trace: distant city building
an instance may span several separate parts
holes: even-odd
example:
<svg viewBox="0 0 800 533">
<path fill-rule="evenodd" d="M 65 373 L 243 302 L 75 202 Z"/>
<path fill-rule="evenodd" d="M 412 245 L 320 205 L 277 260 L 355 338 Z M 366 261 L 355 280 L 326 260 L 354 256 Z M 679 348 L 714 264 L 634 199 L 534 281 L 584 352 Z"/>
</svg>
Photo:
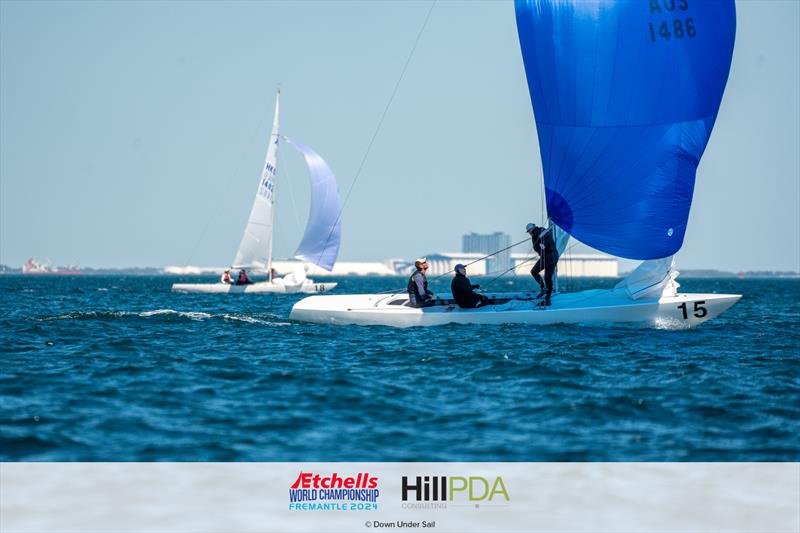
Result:
<svg viewBox="0 0 800 533">
<path fill-rule="evenodd" d="M 487 252 L 439 252 L 426 255 L 429 267 L 428 276 L 435 276 L 452 273 L 456 264 L 466 264 L 469 276 L 497 276 L 509 269 L 508 275 L 530 276 L 529 272 L 538 257 L 533 252 L 508 254 L 509 268 L 504 268 L 484 257 L 494 249 Z M 327 276 L 409 276 L 413 269 L 413 260 L 390 259 L 382 262 L 337 262 L 332 272 L 325 271 L 309 263 L 304 263 L 308 276 L 322 277 Z M 597 253 L 587 253 L 581 254 L 565 253 L 557 264 L 560 277 L 617 277 L 619 273 L 617 259 L 611 256 Z M 163 269 L 163 273 L 175 275 L 218 275 L 227 267 L 169 266 Z M 294 271 L 299 263 L 295 260 L 276 260 L 271 264 L 279 277 Z M 507 246 L 502 245 L 502 241 L 498 241 L 501 248 Z"/>
<path fill-rule="evenodd" d="M 392 259 L 384 262 L 336 262 L 331 273 L 310 263 L 305 264 L 307 275 L 316 277 L 335 276 L 393 276 L 397 274 Z M 289 272 L 291 267 L 291 262 L 285 261 L 282 262 L 274 261 L 273 266 L 279 274 L 283 271 Z"/>
<path fill-rule="evenodd" d="M 560 277 L 619 277 L 618 261 L 615 257 L 597 253 L 586 253 L 582 254 L 568 253 L 559 258 L 558 271 Z M 499 275 L 504 270 L 498 271 L 493 269 L 487 259 L 482 258 L 487 254 L 481 252 L 475 253 L 442 252 L 426 255 L 429 267 L 428 276 L 435 276 L 452 272 L 456 264 L 467 264 L 467 272 L 469 276 Z M 508 275 L 530 276 L 530 270 L 538 258 L 534 253 L 516 253 L 510 254 L 510 261 L 513 261 L 514 268 L 509 269 Z"/>
<path fill-rule="evenodd" d="M 616 257 L 598 253 L 566 253 L 559 259 L 557 270 L 560 277 L 619 277 L 618 261 Z M 511 257 L 515 266 L 514 270 L 517 275 L 530 275 L 530 271 L 538 258 L 532 251 L 527 253 L 512 253 Z"/>
<path fill-rule="evenodd" d="M 307 275 L 316 277 L 335 276 L 393 276 L 398 274 L 394 264 L 400 260 L 389 260 L 384 262 L 337 262 L 334 266 L 333 271 L 329 272 L 315 265 L 305 262 L 304 265 Z M 168 266 L 163 269 L 164 274 L 181 275 L 198 275 L 219 274 L 230 267 Z M 293 272 L 297 268 L 298 260 L 274 260 L 271 265 L 277 276 L 283 276 Z"/>
<path fill-rule="evenodd" d="M 462 241 L 462 252 L 467 253 L 477 253 L 483 255 L 492 254 L 511 246 L 511 239 L 509 235 L 501 232 L 496 232 L 492 234 L 483 234 L 471 233 L 463 236 Z M 512 266 L 510 250 L 504 250 L 486 259 L 486 267 L 487 273 L 494 273 L 499 274 L 510 270 Z"/>
<path fill-rule="evenodd" d="M 450 253 L 445 252 L 431 254 L 426 257 L 429 267 L 428 272 L 428 276 L 435 276 L 453 272 L 456 265 L 460 263 L 468 266 L 467 271 L 468 275 L 486 275 L 489 271 L 487 267 L 487 260 L 482 258 L 487 254 L 481 253 Z"/>
<path fill-rule="evenodd" d="M 189 265 L 183 266 L 172 265 L 164 267 L 163 272 L 164 274 L 175 275 L 200 275 L 219 274 L 229 267 L 225 266 L 213 267 L 193 266 Z"/>
</svg>

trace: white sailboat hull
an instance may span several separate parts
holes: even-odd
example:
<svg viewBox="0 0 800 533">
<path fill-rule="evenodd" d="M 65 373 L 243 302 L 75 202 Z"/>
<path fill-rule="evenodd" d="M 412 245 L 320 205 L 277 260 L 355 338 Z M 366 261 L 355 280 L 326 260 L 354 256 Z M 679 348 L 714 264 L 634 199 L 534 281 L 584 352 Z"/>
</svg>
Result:
<svg viewBox="0 0 800 533">
<path fill-rule="evenodd" d="M 421 309 L 409 307 L 398 303 L 407 297 L 403 294 L 383 294 L 312 296 L 305 298 L 293 306 L 290 316 L 293 320 L 324 324 L 380 325 L 398 327 L 431 326 L 450 324 L 505 324 L 608 323 L 623 322 L 670 328 L 686 328 L 695 326 L 719 315 L 738 301 L 742 295 L 710 294 L 685 294 L 657 299 L 631 300 L 624 291 L 613 290 L 592 290 L 554 295 L 551 307 L 540 308 L 528 293 L 485 294 L 492 299 L 512 299 L 508 302 L 475 309 L 462 309 L 453 304 L 439 305 Z"/>
<path fill-rule="evenodd" d="M 326 292 L 336 287 L 337 283 L 333 282 L 325 283 L 316 283 L 310 280 L 306 280 L 300 284 L 286 284 L 270 282 L 260 282 L 244 285 L 234 285 L 220 282 L 216 283 L 195 284 L 189 283 L 177 283 L 172 285 L 172 292 L 195 293 L 219 293 L 242 294 L 265 294 L 269 293 L 286 294 L 294 294 L 303 293 L 310 294 Z"/>
</svg>

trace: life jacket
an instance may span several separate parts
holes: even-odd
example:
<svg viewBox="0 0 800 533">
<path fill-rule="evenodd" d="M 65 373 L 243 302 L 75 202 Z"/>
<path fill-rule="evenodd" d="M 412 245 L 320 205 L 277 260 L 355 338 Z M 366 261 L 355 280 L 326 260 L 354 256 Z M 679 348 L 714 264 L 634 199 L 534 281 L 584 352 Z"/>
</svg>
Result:
<svg viewBox="0 0 800 533">
<path fill-rule="evenodd" d="M 558 251 L 551 231 L 545 228 L 537 227 L 532 236 L 532 244 L 535 252 L 541 257 L 549 259 L 558 259 Z"/>
<path fill-rule="evenodd" d="M 414 279 L 417 274 L 421 274 L 423 282 L 423 287 L 427 296 L 428 292 L 428 284 L 427 279 L 424 273 L 420 270 L 415 270 L 415 272 L 410 276 L 407 287 L 407 291 L 409 295 L 414 301 L 419 302 L 423 299 L 419 293 L 417 284 Z"/>
</svg>

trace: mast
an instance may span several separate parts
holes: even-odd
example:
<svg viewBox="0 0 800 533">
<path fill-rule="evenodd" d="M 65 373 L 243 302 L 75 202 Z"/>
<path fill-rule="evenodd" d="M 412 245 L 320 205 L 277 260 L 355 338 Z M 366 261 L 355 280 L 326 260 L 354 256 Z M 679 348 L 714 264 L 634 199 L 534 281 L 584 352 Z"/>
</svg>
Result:
<svg viewBox="0 0 800 533">
<path fill-rule="evenodd" d="M 277 90 L 272 132 L 270 139 L 270 143 L 274 143 L 275 147 L 275 156 L 277 160 L 277 153 L 279 134 L 279 115 L 280 89 Z M 273 277 L 271 263 L 272 265 L 273 239 L 271 238 L 269 242 L 269 246 L 267 258 L 267 265 L 268 281 L 272 282 Z M 273 208 L 270 213 L 270 227 L 274 228 L 274 206 Z M 271 200 L 273 207 L 275 203 L 275 190 L 273 193 Z M 276 168 L 276 179 L 277 177 L 277 166 Z"/>
<path fill-rule="evenodd" d="M 267 143 L 267 151 L 262 169 L 258 178 L 258 186 L 248 220 L 232 266 L 261 269 L 266 268 L 271 272 L 272 252 L 274 194 L 277 164 L 277 154 L 279 138 L 279 99 L 280 93 L 278 92 L 272 131 Z"/>
</svg>

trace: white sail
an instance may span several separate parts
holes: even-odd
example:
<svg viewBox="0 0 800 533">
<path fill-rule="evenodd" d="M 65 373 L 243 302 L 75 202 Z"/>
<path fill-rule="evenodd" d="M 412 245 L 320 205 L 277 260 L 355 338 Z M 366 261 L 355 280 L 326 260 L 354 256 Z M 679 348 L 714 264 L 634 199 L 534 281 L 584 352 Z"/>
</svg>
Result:
<svg viewBox="0 0 800 533">
<path fill-rule="evenodd" d="M 567 248 L 568 243 L 571 235 L 558 226 L 552 223 L 549 224 L 549 225 L 553 234 L 554 242 L 555 242 L 557 251 L 559 256 L 563 255 Z"/>
<path fill-rule="evenodd" d="M 270 136 L 266 157 L 259 179 L 257 191 L 244 233 L 233 263 L 233 267 L 241 267 L 270 270 L 271 260 L 273 225 L 273 217 L 278 145 L 279 141 L 279 106 L 280 92 L 277 93 L 276 102 L 272 132 Z"/>
<path fill-rule="evenodd" d="M 570 238 L 570 234 L 555 224 L 548 220 L 549 231 L 552 231 L 553 239 L 555 243 L 557 252 L 560 258 L 566 250 Z M 556 265 L 556 271 L 553 278 L 554 288 L 556 292 L 560 292 L 558 273 L 558 268 Z"/>
<path fill-rule="evenodd" d="M 269 140 L 264 165 L 259 177 L 258 187 L 245 230 L 235 257 L 232 267 L 268 272 L 268 280 L 248 283 L 236 283 L 237 272 L 232 272 L 232 282 L 226 282 L 226 276 L 218 283 L 177 283 L 172 286 L 173 291 L 191 293 L 235 293 L 268 294 L 322 293 L 334 288 L 337 283 L 317 283 L 306 277 L 304 264 L 298 261 L 295 271 L 282 278 L 275 278 L 272 274 L 272 246 L 278 145 L 280 140 L 279 129 L 279 111 L 280 91 L 276 98 L 273 128 Z M 292 143 L 304 156 L 311 175 L 311 212 L 305 236 L 296 254 L 298 258 L 307 260 L 331 271 L 338 254 L 341 226 L 339 222 L 340 204 L 337 187 L 332 171 L 316 153 L 299 143 Z"/>
<path fill-rule="evenodd" d="M 679 285 L 675 279 L 680 273 L 674 269 L 675 264 L 674 255 L 659 259 L 644 261 L 632 272 L 614 287 L 626 290 L 629 297 L 635 300 L 647 298 L 675 297 Z"/>
<path fill-rule="evenodd" d="M 311 183 L 311 207 L 304 235 L 294 255 L 295 258 L 312 263 L 326 270 L 331 271 L 337 259 L 341 237 L 341 204 L 336 179 L 331 169 L 321 157 L 310 148 L 288 138 L 284 137 L 288 143 L 302 153 L 308 166 Z"/>
</svg>

